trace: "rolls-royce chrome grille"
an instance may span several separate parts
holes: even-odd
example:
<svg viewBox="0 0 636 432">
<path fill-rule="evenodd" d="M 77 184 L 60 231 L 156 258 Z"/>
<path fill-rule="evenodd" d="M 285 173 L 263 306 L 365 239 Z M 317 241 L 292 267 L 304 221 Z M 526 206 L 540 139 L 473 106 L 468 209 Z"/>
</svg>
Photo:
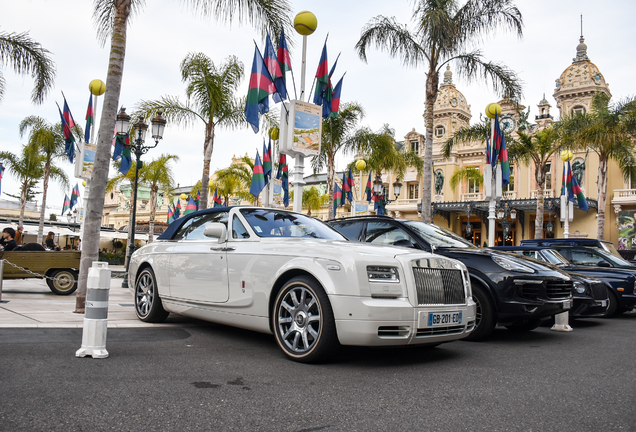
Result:
<svg viewBox="0 0 636 432">
<path fill-rule="evenodd" d="M 413 267 L 413 271 L 417 293 L 417 297 L 418 305 L 438 305 L 465 304 L 464 284 L 462 278 L 461 270 L 433 268 Z"/>
</svg>

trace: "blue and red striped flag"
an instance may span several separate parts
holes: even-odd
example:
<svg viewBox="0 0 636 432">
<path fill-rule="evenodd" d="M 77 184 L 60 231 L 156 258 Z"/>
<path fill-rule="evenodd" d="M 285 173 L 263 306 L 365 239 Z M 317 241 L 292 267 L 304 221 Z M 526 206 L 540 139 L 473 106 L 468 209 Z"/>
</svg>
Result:
<svg viewBox="0 0 636 432">
<path fill-rule="evenodd" d="M 265 186 L 265 181 L 264 177 L 263 168 L 260 157 L 258 151 L 257 151 L 250 189 L 250 193 L 257 199 L 262 190 Z"/>
<path fill-rule="evenodd" d="M 577 202 L 579 209 L 583 210 L 588 212 L 589 208 L 587 201 L 576 179 L 572 174 L 570 162 L 568 159 L 567 183 L 566 183 L 568 191 L 568 200 L 573 202 Z"/>
<path fill-rule="evenodd" d="M 181 206 L 179 198 L 175 207 L 175 218 L 179 218 L 181 214 Z"/>
<path fill-rule="evenodd" d="M 273 81 L 277 91 L 273 95 L 273 100 L 277 103 L 283 100 L 282 94 L 287 92 L 279 88 L 279 84 L 284 89 L 284 82 L 282 81 L 283 73 L 271 40 L 269 33 L 266 34 L 266 42 L 264 52 L 264 61 L 270 76 Z"/>
<path fill-rule="evenodd" d="M 1 192 L 1 183 L 5 168 L 4 167 L 2 163 L 0 163 L 0 194 Z"/>
<path fill-rule="evenodd" d="M 222 201 L 220 195 L 218 195 L 217 188 L 215 188 L 215 191 L 212 199 L 213 203 L 213 207 L 222 207 Z"/>
<path fill-rule="evenodd" d="M 333 92 L 332 96 L 331 105 L 331 112 L 329 113 L 329 117 L 336 117 L 339 111 L 339 109 L 341 94 L 342 84 L 344 76 L 343 76 L 336 85 Z"/>
<path fill-rule="evenodd" d="M 510 182 L 510 168 L 508 158 L 508 154 L 505 141 L 505 137 L 500 128 L 498 115 L 495 115 L 495 122 L 492 149 L 491 163 L 494 169 L 497 162 L 501 162 L 502 176 L 502 186 L 507 186 Z"/>
<path fill-rule="evenodd" d="M 490 137 L 491 136 L 487 135 L 486 140 L 486 162 L 487 164 L 491 164 L 491 154 Z"/>
<path fill-rule="evenodd" d="M 375 209 L 377 215 L 384 215 L 385 211 L 379 196 L 374 192 L 373 193 L 372 199 L 374 202 L 374 211 Z"/>
<path fill-rule="evenodd" d="M 174 203 L 173 202 L 172 207 L 173 216 L 175 220 L 179 218 L 180 215 L 178 214 L 177 209 Z"/>
<path fill-rule="evenodd" d="M 342 204 L 343 206 L 348 198 L 351 203 L 352 199 L 352 195 L 351 188 L 348 181 L 347 174 L 346 172 L 343 172 L 342 185 Z"/>
<path fill-rule="evenodd" d="M 76 123 L 70 111 L 70 109 L 68 105 L 64 95 L 63 94 L 64 102 L 64 111 L 63 115 L 70 128 L 76 127 Z"/>
<path fill-rule="evenodd" d="M 197 196 L 195 201 L 196 203 L 197 210 L 199 209 L 199 205 L 201 197 L 200 192 L 200 190 L 197 191 Z"/>
<path fill-rule="evenodd" d="M 92 92 L 89 91 L 90 95 L 89 102 L 87 109 L 85 120 L 86 120 L 85 135 L 85 143 L 90 143 L 91 127 L 94 122 L 93 101 L 93 97 Z"/>
<path fill-rule="evenodd" d="M 282 73 L 282 77 L 274 80 L 274 82 L 283 100 L 287 98 L 286 82 L 285 73 L 292 70 L 291 65 L 291 61 L 289 52 L 287 46 L 286 39 L 284 33 L 284 29 L 281 29 L 281 35 L 279 41 L 277 55 L 277 59 L 279 63 Z"/>
<path fill-rule="evenodd" d="M 349 170 L 347 181 L 350 189 L 349 193 L 348 198 L 351 203 L 353 203 L 353 196 L 352 192 L 355 185 L 354 176 L 353 178 L 351 167 Z"/>
<path fill-rule="evenodd" d="M 170 205 L 168 205 L 167 223 L 169 224 L 175 220 L 174 215 L 174 213 Z"/>
<path fill-rule="evenodd" d="M 69 210 L 70 206 L 70 201 L 69 197 L 65 194 L 62 211 L 61 210 L 61 215 L 65 215 L 63 214 L 67 211 L 65 210 Z"/>
<path fill-rule="evenodd" d="M 247 122 L 250 123 L 255 133 L 259 131 L 259 114 L 266 114 L 269 110 L 269 104 L 268 99 L 269 95 L 275 92 L 276 88 L 265 65 L 264 61 L 257 47 L 255 47 L 255 51 L 249 84 L 249 88 L 246 101 L 245 114 Z"/>
<path fill-rule="evenodd" d="M 337 214 L 337 209 L 338 207 L 343 205 L 342 201 L 343 201 L 342 195 L 342 191 L 337 183 L 335 183 L 334 191 L 333 195 L 334 209 L 334 214 Z"/>
<path fill-rule="evenodd" d="M 329 83 L 329 72 L 327 55 L 326 40 L 323 48 L 322 53 L 315 77 L 317 81 L 316 82 L 316 87 L 314 96 L 313 103 L 317 105 L 322 105 L 323 101 L 323 92 L 327 87 Z"/>
<path fill-rule="evenodd" d="M 271 138 L 267 148 L 263 139 L 263 157 L 262 161 L 264 178 L 266 186 L 268 184 L 271 177 L 272 170 L 271 149 Z"/>
<path fill-rule="evenodd" d="M 71 163 L 73 162 L 74 150 L 74 137 L 71 131 L 69 124 L 66 120 L 58 104 L 58 109 L 61 119 L 61 126 L 62 132 L 64 136 L 65 142 L 65 152 L 68 156 Z"/>
<path fill-rule="evenodd" d="M 77 182 L 75 186 L 72 190 L 72 193 L 70 198 L 70 202 L 69 209 L 72 210 L 72 209 L 77 203 L 80 195 L 79 190 L 78 184 Z"/>
<path fill-rule="evenodd" d="M 370 203 L 372 199 L 372 195 L 373 189 L 371 178 L 371 172 L 369 172 L 369 175 L 367 183 L 365 189 L 367 203 L 368 202 Z"/>
<path fill-rule="evenodd" d="M 288 167 L 286 161 L 286 154 L 281 153 L 279 157 L 278 168 L 276 176 L 277 179 L 281 179 L 282 186 L 283 192 L 283 202 L 286 208 L 289 204 L 289 190 Z"/>
<path fill-rule="evenodd" d="M 186 206 L 184 210 L 184 216 L 195 212 L 197 210 L 195 200 L 191 197 L 190 196 Z"/>
<path fill-rule="evenodd" d="M 118 160 L 121 156 L 120 167 L 120 172 L 124 175 L 126 175 L 130 168 L 132 164 L 132 160 L 130 140 L 128 132 L 127 134 L 116 134 L 114 146 L 112 160 Z"/>
</svg>

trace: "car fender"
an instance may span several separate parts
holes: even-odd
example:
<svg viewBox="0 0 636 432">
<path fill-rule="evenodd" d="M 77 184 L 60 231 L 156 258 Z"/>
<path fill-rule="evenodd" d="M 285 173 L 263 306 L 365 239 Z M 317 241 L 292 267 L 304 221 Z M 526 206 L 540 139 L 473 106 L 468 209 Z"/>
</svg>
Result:
<svg viewBox="0 0 636 432">
<path fill-rule="evenodd" d="M 340 293 L 334 280 L 336 278 L 341 279 L 345 267 L 336 261 L 322 258 L 298 257 L 288 261 L 284 265 L 280 267 L 275 276 L 276 283 L 273 286 L 282 286 L 287 280 L 300 271 L 309 274 L 317 280 L 323 288 L 328 296 Z"/>
</svg>

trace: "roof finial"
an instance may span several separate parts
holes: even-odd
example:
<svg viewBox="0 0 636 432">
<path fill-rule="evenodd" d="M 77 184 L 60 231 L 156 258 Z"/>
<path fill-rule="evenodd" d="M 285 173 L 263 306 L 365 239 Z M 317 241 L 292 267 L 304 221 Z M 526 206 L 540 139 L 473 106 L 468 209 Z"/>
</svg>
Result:
<svg viewBox="0 0 636 432">
<path fill-rule="evenodd" d="M 581 38 L 583 38 L 583 22 L 582 13 L 581 16 Z"/>
<path fill-rule="evenodd" d="M 574 62 L 586 61 L 590 59 L 587 55 L 587 46 L 584 42 L 583 31 L 583 19 L 581 14 L 581 34 L 579 44 L 577 47 L 577 53 L 576 58 L 573 59 L 573 63 Z"/>
</svg>

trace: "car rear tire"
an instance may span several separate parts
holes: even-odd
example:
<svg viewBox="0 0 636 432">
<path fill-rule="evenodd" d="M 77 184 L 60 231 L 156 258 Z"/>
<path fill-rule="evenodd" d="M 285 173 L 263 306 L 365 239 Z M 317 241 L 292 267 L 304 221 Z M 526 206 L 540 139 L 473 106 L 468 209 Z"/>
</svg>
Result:
<svg viewBox="0 0 636 432">
<path fill-rule="evenodd" d="M 495 312 L 493 304 L 488 294 L 480 286 L 473 284 L 472 289 L 473 299 L 476 304 L 476 315 L 475 326 L 473 330 L 464 340 L 473 341 L 479 341 L 483 340 L 489 336 L 495 328 L 496 322 Z"/>
<path fill-rule="evenodd" d="M 537 328 L 541 325 L 542 321 L 539 319 L 535 319 L 521 323 L 512 324 L 506 326 L 507 329 L 514 332 L 528 332 L 533 330 Z"/>
<path fill-rule="evenodd" d="M 608 304 L 606 308 L 605 312 L 603 316 L 608 318 L 613 316 L 617 314 L 618 306 L 618 300 L 616 294 L 609 288 L 607 288 L 608 294 Z"/>
<path fill-rule="evenodd" d="M 332 309 L 325 291 L 315 279 L 307 276 L 301 276 L 290 279 L 277 294 L 272 315 L 272 326 L 278 345 L 289 358 L 295 361 L 306 363 L 313 363 L 327 360 L 336 351 L 339 346 Z"/>
<path fill-rule="evenodd" d="M 152 269 L 148 267 L 142 270 L 138 275 L 135 284 L 135 296 L 134 300 L 136 316 L 142 321 L 152 323 L 163 322 L 169 314 L 163 307 L 158 292 L 156 278 Z"/>
<path fill-rule="evenodd" d="M 46 278 L 46 283 L 52 292 L 58 295 L 69 295 L 75 292 L 77 288 L 77 274 L 75 271 L 68 269 L 60 269 L 52 272 L 48 275 L 51 279 Z"/>
</svg>

